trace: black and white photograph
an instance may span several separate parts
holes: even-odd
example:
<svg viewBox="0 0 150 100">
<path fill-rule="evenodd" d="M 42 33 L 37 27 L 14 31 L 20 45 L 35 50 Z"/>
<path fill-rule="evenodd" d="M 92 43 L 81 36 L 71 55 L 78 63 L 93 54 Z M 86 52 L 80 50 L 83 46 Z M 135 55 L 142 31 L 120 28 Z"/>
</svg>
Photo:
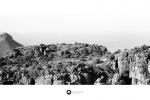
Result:
<svg viewBox="0 0 150 100">
<path fill-rule="evenodd" d="M 14 98 L 14 100 L 21 99 L 49 100 L 52 99 L 51 97 L 62 99 L 64 97 L 69 100 L 72 95 L 74 100 L 78 96 L 81 100 L 84 95 L 88 99 L 96 99 L 100 98 L 105 100 L 108 99 L 115 100 L 130 99 L 134 97 L 145 100 L 148 94 L 145 90 L 150 87 L 142 85 L 150 85 L 150 0 L 0 0 L 0 89 L 4 91 L 0 94 L 5 95 L 1 100 L 8 98 L 12 100 L 13 96 L 12 92 L 15 94 L 22 93 Z M 11 91 L 11 97 L 6 95 Z M 134 94 L 130 91 L 139 92 Z M 30 97 L 26 98 L 25 99 L 25 94 Z M 141 87 L 144 90 L 140 90 Z M 114 95 L 119 95 L 115 97 Z"/>
</svg>

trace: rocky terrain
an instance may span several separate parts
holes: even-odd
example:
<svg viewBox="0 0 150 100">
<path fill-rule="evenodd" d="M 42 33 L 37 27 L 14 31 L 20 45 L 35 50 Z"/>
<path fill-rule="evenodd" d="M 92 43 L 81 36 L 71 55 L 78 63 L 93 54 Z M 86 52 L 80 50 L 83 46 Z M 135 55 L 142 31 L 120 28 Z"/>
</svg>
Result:
<svg viewBox="0 0 150 100">
<path fill-rule="evenodd" d="M 119 50 L 115 52 L 111 53 L 105 46 L 94 44 L 86 44 L 82 43 L 66 44 L 65 43 L 59 44 L 55 44 L 43 45 L 45 44 L 30 46 L 23 46 L 19 43 L 15 42 L 9 34 L 5 33 L 5 34 L 0 35 L 0 45 L 1 47 L 0 52 L 1 56 L 0 61 L 0 80 L 1 84 L 26 85 L 150 85 L 150 53 L 149 46 L 144 45 L 140 47 L 136 47 L 129 50 L 125 49 L 126 50 Z"/>
</svg>

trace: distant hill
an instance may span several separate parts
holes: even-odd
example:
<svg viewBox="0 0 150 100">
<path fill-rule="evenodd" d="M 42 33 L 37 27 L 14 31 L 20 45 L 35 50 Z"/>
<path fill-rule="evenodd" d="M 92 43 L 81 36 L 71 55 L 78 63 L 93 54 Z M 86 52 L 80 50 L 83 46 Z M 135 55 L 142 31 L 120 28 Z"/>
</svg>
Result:
<svg viewBox="0 0 150 100">
<path fill-rule="evenodd" d="M 2 33 L 4 34 L 0 34 L 0 58 L 2 55 L 3 57 L 5 53 L 17 47 L 22 46 L 22 45 L 14 40 L 13 41 L 13 37 L 7 33 Z"/>
</svg>

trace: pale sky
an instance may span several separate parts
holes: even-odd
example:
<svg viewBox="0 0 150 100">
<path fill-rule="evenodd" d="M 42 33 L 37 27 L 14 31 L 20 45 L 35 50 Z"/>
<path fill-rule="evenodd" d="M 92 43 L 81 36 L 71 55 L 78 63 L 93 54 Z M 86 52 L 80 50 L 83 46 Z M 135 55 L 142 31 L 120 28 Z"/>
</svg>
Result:
<svg viewBox="0 0 150 100">
<path fill-rule="evenodd" d="M 132 48 L 136 46 L 140 46 L 144 44 L 150 45 L 150 41 L 149 37 L 150 31 L 150 0 L 0 0 L 0 32 L 7 32 L 14 37 L 15 40 L 24 45 L 46 44 L 57 43 L 70 43 L 79 42 L 84 43 L 97 44 L 106 46 L 109 50 L 114 51 L 118 49 Z"/>
</svg>

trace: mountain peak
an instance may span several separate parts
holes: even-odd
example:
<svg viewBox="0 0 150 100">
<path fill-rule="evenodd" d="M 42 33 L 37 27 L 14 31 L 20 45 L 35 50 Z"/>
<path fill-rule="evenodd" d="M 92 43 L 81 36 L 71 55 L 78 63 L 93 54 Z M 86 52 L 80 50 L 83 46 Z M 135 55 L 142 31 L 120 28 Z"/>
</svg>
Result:
<svg viewBox="0 0 150 100">
<path fill-rule="evenodd" d="M 2 33 L 4 34 L 0 34 L 0 41 L 6 40 L 9 41 L 13 39 L 12 36 L 7 33 Z"/>
<path fill-rule="evenodd" d="M 1 34 L 0 35 L 0 57 L 5 55 L 5 54 L 11 50 L 12 50 L 17 47 L 22 46 L 22 45 L 14 40 L 12 36 L 7 33 L 3 33 Z"/>
</svg>

